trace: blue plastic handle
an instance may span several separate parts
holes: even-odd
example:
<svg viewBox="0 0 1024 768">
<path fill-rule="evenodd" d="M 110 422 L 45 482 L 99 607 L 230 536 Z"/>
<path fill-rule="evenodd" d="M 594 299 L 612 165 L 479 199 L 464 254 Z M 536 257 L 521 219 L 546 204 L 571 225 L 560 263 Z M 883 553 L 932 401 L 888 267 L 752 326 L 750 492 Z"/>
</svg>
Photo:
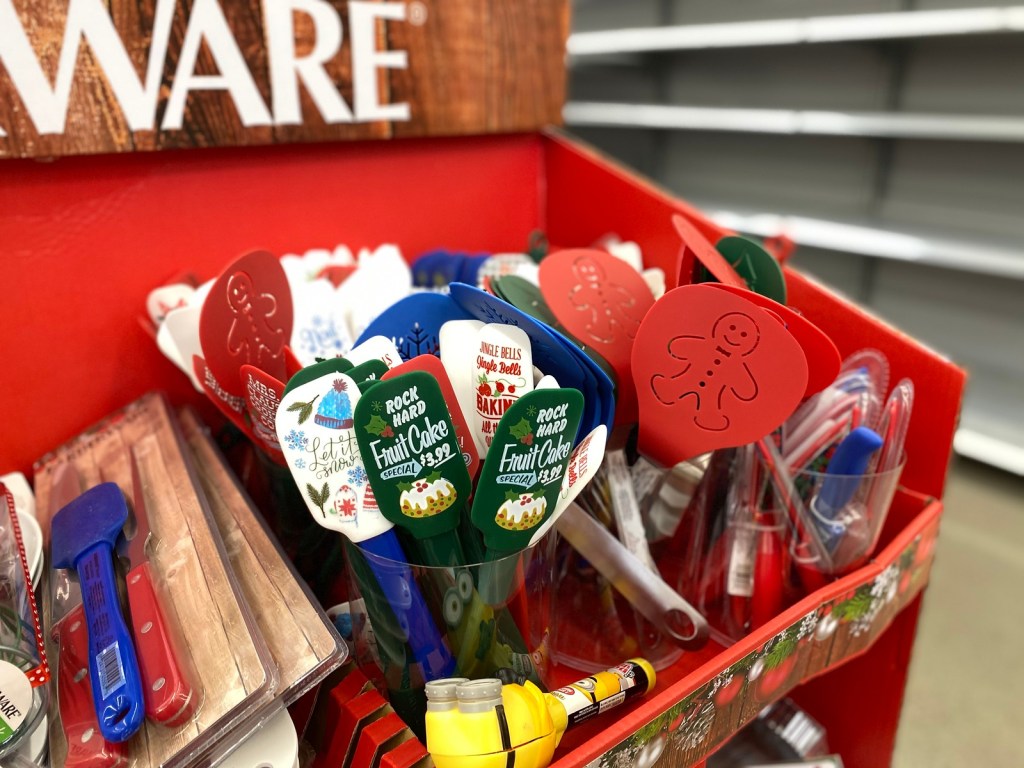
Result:
<svg viewBox="0 0 1024 768">
<path fill-rule="evenodd" d="M 858 427 L 850 432 L 838 445 L 826 470 L 826 476 L 818 494 L 812 501 L 812 510 L 830 553 L 836 550 L 846 530 L 846 524 L 835 519 L 855 495 L 861 483 L 871 457 L 882 445 L 883 439 L 868 427 Z"/>
<path fill-rule="evenodd" d="M 408 628 L 408 643 L 416 660 L 421 666 L 426 681 L 453 676 L 455 668 L 455 661 L 444 642 L 408 565 L 405 554 L 393 529 L 374 537 L 360 542 L 359 546 L 371 556 L 366 559 L 384 595 L 402 626 Z"/>
<path fill-rule="evenodd" d="M 140 672 L 132 638 L 121 611 L 113 562 L 113 550 L 109 542 L 101 541 L 85 550 L 75 562 L 79 577 L 88 631 L 89 670 L 93 699 L 100 731 L 106 740 L 117 743 L 126 741 L 138 731 L 145 719 L 144 696 Z"/>
</svg>

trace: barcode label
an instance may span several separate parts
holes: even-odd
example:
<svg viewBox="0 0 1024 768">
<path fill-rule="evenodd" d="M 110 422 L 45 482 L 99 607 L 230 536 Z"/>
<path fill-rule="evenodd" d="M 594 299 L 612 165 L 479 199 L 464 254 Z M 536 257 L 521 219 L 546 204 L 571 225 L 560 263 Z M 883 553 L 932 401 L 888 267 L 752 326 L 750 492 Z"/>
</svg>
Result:
<svg viewBox="0 0 1024 768">
<path fill-rule="evenodd" d="M 755 530 L 751 527 L 739 525 L 734 528 L 734 537 L 728 572 L 727 591 L 731 596 L 746 597 L 751 597 L 753 593 L 753 569 L 755 557 Z"/>
<path fill-rule="evenodd" d="M 98 654 L 96 659 L 100 685 L 101 698 L 106 699 L 111 694 L 115 692 L 125 684 L 125 677 L 120 655 L 119 644 L 115 642 Z"/>
</svg>

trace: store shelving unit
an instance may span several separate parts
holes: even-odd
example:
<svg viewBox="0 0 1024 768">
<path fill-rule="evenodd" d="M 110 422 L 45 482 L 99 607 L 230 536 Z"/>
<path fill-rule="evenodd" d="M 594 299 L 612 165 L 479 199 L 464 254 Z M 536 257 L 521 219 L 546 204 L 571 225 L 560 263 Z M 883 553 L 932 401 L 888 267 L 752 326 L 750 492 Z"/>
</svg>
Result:
<svg viewBox="0 0 1024 768">
<path fill-rule="evenodd" d="M 973 375 L 956 444 L 959 453 L 1019 474 L 1024 472 L 1024 363 L 1021 356 L 992 351 L 1004 337 L 1019 351 L 1024 312 L 1019 298 L 1024 271 L 1024 223 L 1018 221 L 1024 190 L 1015 180 L 1024 165 L 1024 105 L 1014 73 L 1024 60 L 1024 7 L 928 1 L 876 0 L 869 3 L 712 3 L 701 0 L 641 0 L 624 9 L 606 0 L 576 0 L 570 41 L 570 97 L 563 113 L 569 128 L 701 206 L 717 223 L 758 237 L 785 234 L 800 245 L 795 262 L 966 365 Z M 992 345 L 978 345 L 979 334 L 992 337 Z M 903 285 L 903 294 L 885 287 Z M 781 18 L 756 18 L 774 12 Z"/>
</svg>

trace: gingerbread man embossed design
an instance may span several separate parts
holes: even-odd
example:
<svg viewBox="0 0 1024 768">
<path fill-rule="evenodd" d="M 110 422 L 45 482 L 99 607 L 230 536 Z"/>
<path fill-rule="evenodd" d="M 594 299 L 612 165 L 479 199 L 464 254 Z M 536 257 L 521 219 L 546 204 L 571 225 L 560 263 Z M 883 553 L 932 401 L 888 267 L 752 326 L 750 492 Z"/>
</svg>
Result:
<svg viewBox="0 0 1024 768">
<path fill-rule="evenodd" d="M 613 343 L 617 337 L 624 336 L 628 339 L 634 339 L 643 316 L 643 309 L 638 308 L 636 299 L 618 283 L 609 279 L 601 263 L 595 258 L 585 255 L 574 259 L 573 266 L 574 285 L 569 294 L 569 299 L 577 311 L 588 314 L 585 329 L 590 341 L 608 344 Z"/>
<path fill-rule="evenodd" d="M 228 304 L 234 316 L 228 334 L 228 351 L 241 357 L 248 363 L 261 367 L 265 359 L 279 357 L 286 339 L 284 331 L 276 322 L 277 301 L 272 294 L 257 291 L 250 276 L 242 271 L 232 275 L 227 282 L 226 288 Z"/>
<path fill-rule="evenodd" d="M 288 379 L 285 350 L 290 340 L 294 321 L 292 298 L 286 275 L 277 258 L 265 251 L 256 251 L 245 255 L 231 263 L 215 281 L 203 306 L 200 318 L 200 340 L 206 364 L 220 386 L 229 394 L 239 397 L 246 395 L 246 383 L 240 375 L 240 366 L 250 364 L 282 383 Z"/>
<path fill-rule="evenodd" d="M 632 371 L 639 399 L 639 451 L 665 467 L 718 448 L 733 447 L 763 438 L 790 416 L 803 397 L 808 375 L 807 359 L 801 346 L 781 318 L 746 298 L 750 291 L 727 291 L 710 284 L 682 286 L 666 293 L 648 312 L 637 335 L 632 354 Z"/>
<path fill-rule="evenodd" d="M 734 397 L 746 403 L 755 400 L 759 393 L 758 383 L 745 359 L 757 349 L 760 333 L 757 322 L 746 313 L 732 312 L 721 316 L 715 322 L 709 336 L 693 335 L 678 335 L 668 341 L 668 353 L 683 364 L 683 368 L 672 375 L 654 374 L 649 381 L 657 399 L 666 405 L 673 405 L 692 397 L 695 410 L 693 421 L 700 428 L 715 432 L 727 430 L 731 424 L 726 397 Z"/>
</svg>

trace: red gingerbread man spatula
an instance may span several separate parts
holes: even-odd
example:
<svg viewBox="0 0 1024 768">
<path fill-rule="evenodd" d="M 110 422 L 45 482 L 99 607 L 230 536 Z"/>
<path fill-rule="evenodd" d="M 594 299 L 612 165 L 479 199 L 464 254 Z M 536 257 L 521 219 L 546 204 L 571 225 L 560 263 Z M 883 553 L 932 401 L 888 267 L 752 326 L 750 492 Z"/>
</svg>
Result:
<svg viewBox="0 0 1024 768">
<path fill-rule="evenodd" d="M 790 416 L 804 395 L 809 370 L 803 349 L 779 318 L 738 294 L 709 285 L 690 285 L 674 289 L 658 300 L 646 315 L 637 334 L 632 355 L 632 371 L 640 408 L 639 448 L 642 453 L 668 467 L 714 449 L 741 445 L 763 438 Z"/>
</svg>

